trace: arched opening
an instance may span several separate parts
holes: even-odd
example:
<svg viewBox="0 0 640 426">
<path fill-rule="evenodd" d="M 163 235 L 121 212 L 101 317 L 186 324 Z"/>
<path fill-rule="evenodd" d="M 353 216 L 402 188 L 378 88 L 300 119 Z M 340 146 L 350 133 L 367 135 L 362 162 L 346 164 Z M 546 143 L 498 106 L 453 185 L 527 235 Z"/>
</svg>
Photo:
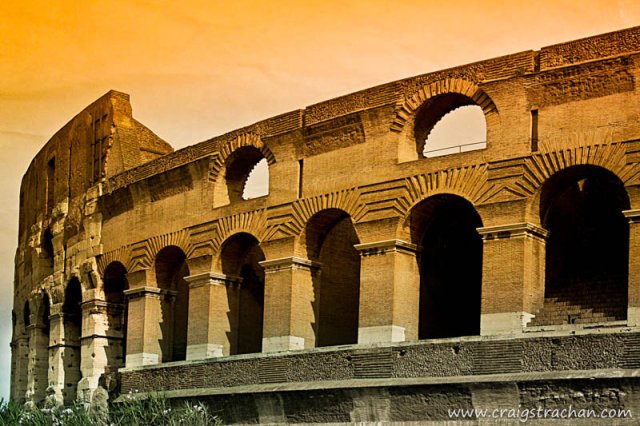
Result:
<svg viewBox="0 0 640 426">
<path fill-rule="evenodd" d="M 630 203 L 624 185 L 617 176 L 605 169 L 595 166 L 573 166 L 557 173 L 547 180 L 543 186 L 540 197 L 540 216 L 542 225 L 550 232 L 546 245 L 545 294 L 544 306 L 530 325 L 540 325 L 602 322 L 626 319 L 629 246 L 629 227 L 622 211 L 629 209 Z"/>
<path fill-rule="evenodd" d="M 126 268 L 119 262 L 112 262 L 105 268 L 104 275 L 104 291 L 107 304 L 107 334 L 112 339 L 108 348 L 109 352 L 107 356 L 110 367 L 118 368 L 124 367 L 126 350 L 127 324 L 127 305 L 124 292 L 129 288 L 126 276 Z"/>
<path fill-rule="evenodd" d="M 48 295 L 44 291 L 42 294 L 42 300 L 39 312 L 39 319 L 41 322 L 43 332 L 46 332 L 47 336 L 47 347 L 49 342 L 48 337 L 50 333 L 50 300 Z"/>
<path fill-rule="evenodd" d="M 476 228 L 483 226 L 480 217 L 471 203 L 459 196 L 448 194 L 442 194 L 427 198 L 412 209 L 409 219 L 412 242 L 423 248 L 417 259 L 420 272 L 419 339 L 455 337 L 480 334 L 480 317 L 482 274 L 482 240 Z"/>
<path fill-rule="evenodd" d="M 486 122 L 484 114 L 481 108 L 477 105 L 461 107 L 443 116 L 441 120 L 435 124 L 425 141 L 423 155 L 427 158 L 482 149 L 486 148 Z"/>
<path fill-rule="evenodd" d="M 358 244 L 359 240 L 350 216 L 343 211 L 336 209 L 328 209 L 315 214 L 309 221 L 306 227 L 306 242 L 309 259 L 320 263 L 320 274 L 316 275 L 314 282 L 315 304 L 314 308 L 316 320 L 315 327 L 317 347 L 357 343 L 360 284 L 360 256 L 354 245 Z"/>
<path fill-rule="evenodd" d="M 232 330 L 237 330 L 229 336 L 231 354 L 259 353 L 262 349 L 264 302 L 264 289 L 265 273 L 259 262 L 264 261 L 265 257 L 257 239 L 248 233 L 239 233 L 228 239 L 223 245 L 221 253 L 221 262 L 222 272 L 226 275 L 239 277 L 241 280 L 238 292 L 229 291 L 229 307 L 238 306 L 229 313 Z"/>
<path fill-rule="evenodd" d="M 23 321 L 25 332 L 27 328 L 28 327 L 29 327 L 31 323 L 31 313 L 30 306 L 28 301 L 26 301 L 24 305 L 23 314 Z"/>
<path fill-rule="evenodd" d="M 166 292 L 163 296 L 160 322 L 161 336 L 160 340 L 161 356 L 162 362 L 186 360 L 189 290 L 188 284 L 184 278 L 189 275 L 189 270 L 184 252 L 180 248 L 173 246 L 169 246 L 162 249 L 157 255 L 155 263 L 157 286 Z"/>
<path fill-rule="evenodd" d="M 44 274 L 45 276 L 53 274 L 54 260 L 53 236 L 51 231 L 48 227 L 43 233 L 42 250 L 43 256 L 42 260 L 42 264 L 44 268 Z"/>
<path fill-rule="evenodd" d="M 216 194 L 214 206 L 216 207 L 235 202 L 267 195 L 269 190 L 269 174 L 267 161 L 262 153 L 258 148 L 251 146 L 244 146 L 234 151 L 227 159 L 221 173 L 224 173 L 224 179 L 217 179 Z"/>
<path fill-rule="evenodd" d="M 61 346 L 62 350 L 62 358 L 64 373 L 64 387 L 62 390 L 62 394 L 65 405 L 71 404 L 75 401 L 77 392 L 77 385 L 81 378 L 80 361 L 81 334 L 82 324 L 82 292 L 81 285 L 78 279 L 74 277 L 68 283 L 65 289 L 64 300 L 62 308 L 64 331 L 64 339 Z"/>
<path fill-rule="evenodd" d="M 470 98 L 464 95 L 456 93 L 448 93 L 431 98 L 417 110 L 414 130 L 418 153 L 425 157 L 433 157 L 456 153 L 482 149 L 486 148 L 487 133 L 485 116 L 482 108 Z"/>
</svg>

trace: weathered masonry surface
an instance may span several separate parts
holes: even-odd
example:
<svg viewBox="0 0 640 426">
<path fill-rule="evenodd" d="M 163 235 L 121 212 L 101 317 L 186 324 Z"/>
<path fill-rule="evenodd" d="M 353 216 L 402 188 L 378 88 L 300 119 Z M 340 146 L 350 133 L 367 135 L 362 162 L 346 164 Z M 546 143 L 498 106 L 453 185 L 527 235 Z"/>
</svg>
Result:
<svg viewBox="0 0 640 426">
<path fill-rule="evenodd" d="M 569 406 L 640 409 L 640 175 L 640 26 L 621 31 L 475 63 L 390 83 L 286 113 L 177 151 L 133 118 L 128 95 L 111 90 L 72 119 L 37 154 L 23 178 L 20 194 L 19 244 L 16 257 L 12 359 L 12 399 L 27 403 L 91 401 L 95 392 L 165 391 L 170 398 L 207 400 L 228 423 L 314 423 L 372 421 L 448 421 L 447 408 Z M 435 157 L 425 156 L 431 132 L 447 113 L 469 105 L 480 107 L 486 122 L 486 148 Z M 261 160 L 268 165 L 268 195 L 250 199 L 242 194 L 251 171 Z"/>
</svg>

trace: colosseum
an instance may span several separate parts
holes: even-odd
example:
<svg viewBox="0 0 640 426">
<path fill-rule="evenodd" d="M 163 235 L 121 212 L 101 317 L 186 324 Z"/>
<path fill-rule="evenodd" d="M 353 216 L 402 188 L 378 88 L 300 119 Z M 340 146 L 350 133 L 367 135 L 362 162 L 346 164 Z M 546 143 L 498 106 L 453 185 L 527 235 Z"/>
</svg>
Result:
<svg viewBox="0 0 640 426">
<path fill-rule="evenodd" d="M 20 191 L 19 243 L 16 255 L 11 396 L 20 403 L 92 401 L 97 392 L 108 392 L 113 399 L 134 390 L 141 395 L 162 391 L 171 400 L 205 400 L 226 423 L 317 423 L 453 421 L 448 409 L 549 408 L 624 408 L 640 414 L 640 164 L 640 26 L 400 80 L 279 115 L 177 151 L 133 117 L 128 94 L 110 91 L 80 112 L 45 144 L 25 172 Z M 486 128 L 486 140 L 469 147 L 453 142 L 447 151 L 430 150 L 429 137 L 444 116 L 464 106 L 480 109 Z M 245 185 L 256 165 L 262 162 L 268 174 L 268 189 L 258 196 L 246 196 Z"/>
</svg>

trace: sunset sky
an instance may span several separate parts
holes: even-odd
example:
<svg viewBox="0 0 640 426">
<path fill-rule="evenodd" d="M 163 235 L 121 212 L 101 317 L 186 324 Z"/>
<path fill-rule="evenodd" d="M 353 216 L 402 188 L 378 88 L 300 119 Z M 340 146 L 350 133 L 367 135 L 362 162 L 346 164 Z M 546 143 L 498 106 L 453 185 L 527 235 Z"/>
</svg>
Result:
<svg viewBox="0 0 640 426">
<path fill-rule="evenodd" d="M 0 397 L 9 397 L 9 383 L 13 264 L 17 240 L 18 195 L 20 180 L 33 156 L 53 134 L 82 109 L 111 88 L 131 94 L 134 116 L 177 149 L 268 117 L 371 86 L 427 72 L 633 26 L 640 25 L 640 0 L 437 1 L 433 0 L 364 0 L 344 1 L 322 0 L 185 0 L 181 1 L 125 0 L 98 1 L 2 0 L 0 4 L 0 211 L 0 335 Z"/>
</svg>

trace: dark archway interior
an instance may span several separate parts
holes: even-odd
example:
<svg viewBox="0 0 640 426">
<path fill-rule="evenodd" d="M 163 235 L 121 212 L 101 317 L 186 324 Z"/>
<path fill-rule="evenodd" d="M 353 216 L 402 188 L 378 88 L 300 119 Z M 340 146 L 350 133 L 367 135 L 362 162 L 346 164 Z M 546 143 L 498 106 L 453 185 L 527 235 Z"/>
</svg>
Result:
<svg viewBox="0 0 640 426">
<path fill-rule="evenodd" d="M 226 173 L 225 177 L 227 186 L 229 201 L 231 202 L 243 200 L 243 193 L 247 179 L 254 168 L 264 157 L 260 150 L 251 146 L 246 146 L 238 149 L 231 154 L 225 163 L 226 167 Z"/>
<path fill-rule="evenodd" d="M 109 303 L 125 303 L 124 291 L 128 289 L 128 281 L 126 277 L 127 272 L 125 267 L 119 262 L 113 262 L 108 265 L 104 273 L 104 289 L 106 301 Z"/>
<path fill-rule="evenodd" d="M 162 352 L 162 362 L 180 361 L 186 359 L 188 317 L 189 287 L 184 277 L 189 275 L 189 270 L 184 252 L 180 248 L 173 246 L 162 248 L 156 258 L 156 277 L 158 288 L 169 291 L 169 294 L 163 297 L 161 321 L 161 331 L 162 335 L 160 345 Z"/>
<path fill-rule="evenodd" d="M 74 276 L 68 283 L 65 289 L 65 296 L 62 309 L 64 314 L 65 321 L 67 321 L 78 327 L 81 325 L 82 317 L 81 307 L 82 299 L 82 291 L 80 281 Z"/>
<path fill-rule="evenodd" d="M 80 363 L 80 352 L 82 325 L 82 290 L 80 282 L 77 278 L 73 277 L 68 283 L 65 289 L 65 293 L 64 302 L 62 307 L 64 327 L 64 341 L 63 362 L 65 387 L 62 393 L 65 404 L 72 404 L 76 397 L 77 385 L 81 378 Z"/>
<path fill-rule="evenodd" d="M 30 316 L 31 316 L 30 306 L 28 301 L 26 301 L 24 306 L 23 315 L 23 319 L 24 327 L 25 329 L 30 326 L 31 322 Z"/>
<path fill-rule="evenodd" d="M 622 211 L 630 208 L 630 203 L 623 183 L 611 172 L 595 166 L 575 166 L 564 170 L 551 177 L 543 186 L 540 205 L 541 222 L 550 233 L 546 246 L 545 305 L 556 305 L 553 313 L 545 306 L 548 323 L 596 322 L 626 318 L 628 269 L 628 249 L 629 227 Z M 568 304 L 560 305 L 560 301 Z"/>
<path fill-rule="evenodd" d="M 53 270 L 54 262 L 53 236 L 49 228 L 44 231 L 43 238 L 43 243 L 42 247 L 44 255 L 45 263 L 45 267 L 51 271 L 47 274 L 51 274 Z"/>
<path fill-rule="evenodd" d="M 126 276 L 126 268 L 120 262 L 113 262 L 108 265 L 104 273 L 104 286 L 105 298 L 108 305 L 107 312 L 108 332 L 120 340 L 118 347 L 109 354 L 109 367 L 123 367 L 124 365 L 126 350 L 127 326 L 127 315 L 128 311 L 124 291 L 129 288 Z"/>
<path fill-rule="evenodd" d="M 43 293 L 42 298 L 42 304 L 40 308 L 40 313 L 39 317 L 42 322 L 42 329 L 49 337 L 50 327 L 50 301 L 49 296 L 45 293 Z"/>
<path fill-rule="evenodd" d="M 357 343 L 360 283 L 360 255 L 354 247 L 359 241 L 350 216 L 341 210 L 328 209 L 314 215 L 307 225 L 306 238 L 309 259 L 319 262 L 321 266 L 320 273 L 314 282 L 316 322 L 316 346 L 327 346 Z"/>
<path fill-rule="evenodd" d="M 259 353 L 262 349 L 264 302 L 264 287 L 265 277 L 264 268 L 258 263 L 266 259 L 257 239 L 248 233 L 241 233 L 235 235 L 225 242 L 222 251 L 222 270 L 224 274 L 241 277 L 240 288 L 238 294 L 237 312 L 230 312 L 231 322 L 237 321 L 236 336 L 230 336 L 231 346 L 230 350 L 231 354 Z"/>
<path fill-rule="evenodd" d="M 443 194 L 428 198 L 413 209 L 410 218 L 412 241 L 417 242 L 423 248 L 418 258 L 420 273 L 420 296 L 419 339 L 454 337 L 480 334 L 480 317 L 482 274 L 482 240 L 476 229 L 483 225 L 480 217 L 471 203 L 455 195 Z"/>
</svg>

